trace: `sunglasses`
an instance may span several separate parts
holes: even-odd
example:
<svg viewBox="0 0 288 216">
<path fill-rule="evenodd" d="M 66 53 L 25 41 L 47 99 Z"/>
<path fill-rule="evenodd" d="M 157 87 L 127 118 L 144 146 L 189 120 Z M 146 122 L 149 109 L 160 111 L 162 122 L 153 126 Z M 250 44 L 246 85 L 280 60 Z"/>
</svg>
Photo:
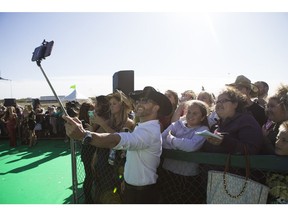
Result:
<svg viewBox="0 0 288 216">
<path fill-rule="evenodd" d="M 140 99 L 136 100 L 136 104 L 140 104 L 138 103 L 142 104 L 153 103 L 156 103 L 152 100 L 147 98 L 138 98 Z"/>
</svg>

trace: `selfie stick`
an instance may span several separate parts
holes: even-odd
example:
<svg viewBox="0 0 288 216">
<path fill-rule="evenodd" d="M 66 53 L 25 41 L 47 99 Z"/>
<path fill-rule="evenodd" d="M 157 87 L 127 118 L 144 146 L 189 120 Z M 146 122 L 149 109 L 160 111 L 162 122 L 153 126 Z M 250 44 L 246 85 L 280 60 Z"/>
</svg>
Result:
<svg viewBox="0 0 288 216">
<path fill-rule="evenodd" d="M 46 80 L 48 83 L 53 93 L 57 100 L 60 105 L 60 107 L 61 107 L 63 111 L 65 116 L 68 116 L 68 114 L 62 103 L 56 93 L 53 87 L 45 73 L 41 65 L 41 60 L 37 60 L 36 62 L 37 64 L 40 68 L 43 74 L 46 79 Z"/>
</svg>

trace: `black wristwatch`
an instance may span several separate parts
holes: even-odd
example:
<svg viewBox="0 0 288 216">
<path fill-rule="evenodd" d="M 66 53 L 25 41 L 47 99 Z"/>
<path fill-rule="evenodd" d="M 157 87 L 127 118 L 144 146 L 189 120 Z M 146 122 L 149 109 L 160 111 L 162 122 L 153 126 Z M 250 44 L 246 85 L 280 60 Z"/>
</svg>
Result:
<svg viewBox="0 0 288 216">
<path fill-rule="evenodd" d="M 92 139 L 92 135 L 90 131 L 86 131 L 85 134 L 84 139 L 83 137 L 82 144 L 85 145 L 89 145 L 91 143 Z"/>
</svg>

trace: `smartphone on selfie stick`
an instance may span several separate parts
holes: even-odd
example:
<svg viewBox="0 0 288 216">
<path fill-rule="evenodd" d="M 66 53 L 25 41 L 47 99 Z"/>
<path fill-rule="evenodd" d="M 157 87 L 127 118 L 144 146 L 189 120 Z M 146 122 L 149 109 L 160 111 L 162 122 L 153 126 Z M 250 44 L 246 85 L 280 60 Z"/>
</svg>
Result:
<svg viewBox="0 0 288 216">
<path fill-rule="evenodd" d="M 35 49 L 32 56 L 32 61 L 36 61 L 37 64 L 40 68 L 54 95 L 60 105 L 60 106 L 63 111 L 65 116 L 68 116 L 68 114 L 61 101 L 60 100 L 53 87 L 45 73 L 41 65 L 41 61 L 47 57 L 51 55 L 51 53 L 54 43 L 54 41 L 47 42 L 44 38 L 44 40 L 42 43 L 42 45 L 36 48 Z"/>
</svg>

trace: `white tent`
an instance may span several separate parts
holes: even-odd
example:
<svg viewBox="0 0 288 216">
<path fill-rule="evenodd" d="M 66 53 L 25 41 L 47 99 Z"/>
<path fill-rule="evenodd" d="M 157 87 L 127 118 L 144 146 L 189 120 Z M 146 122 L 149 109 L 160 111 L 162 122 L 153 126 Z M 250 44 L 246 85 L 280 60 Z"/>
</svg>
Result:
<svg viewBox="0 0 288 216">
<path fill-rule="evenodd" d="M 63 102 L 72 101 L 79 101 L 77 102 L 81 103 L 85 101 L 90 101 L 90 99 L 86 96 L 80 93 L 75 89 L 68 95 L 66 96 L 62 99 Z"/>
</svg>

